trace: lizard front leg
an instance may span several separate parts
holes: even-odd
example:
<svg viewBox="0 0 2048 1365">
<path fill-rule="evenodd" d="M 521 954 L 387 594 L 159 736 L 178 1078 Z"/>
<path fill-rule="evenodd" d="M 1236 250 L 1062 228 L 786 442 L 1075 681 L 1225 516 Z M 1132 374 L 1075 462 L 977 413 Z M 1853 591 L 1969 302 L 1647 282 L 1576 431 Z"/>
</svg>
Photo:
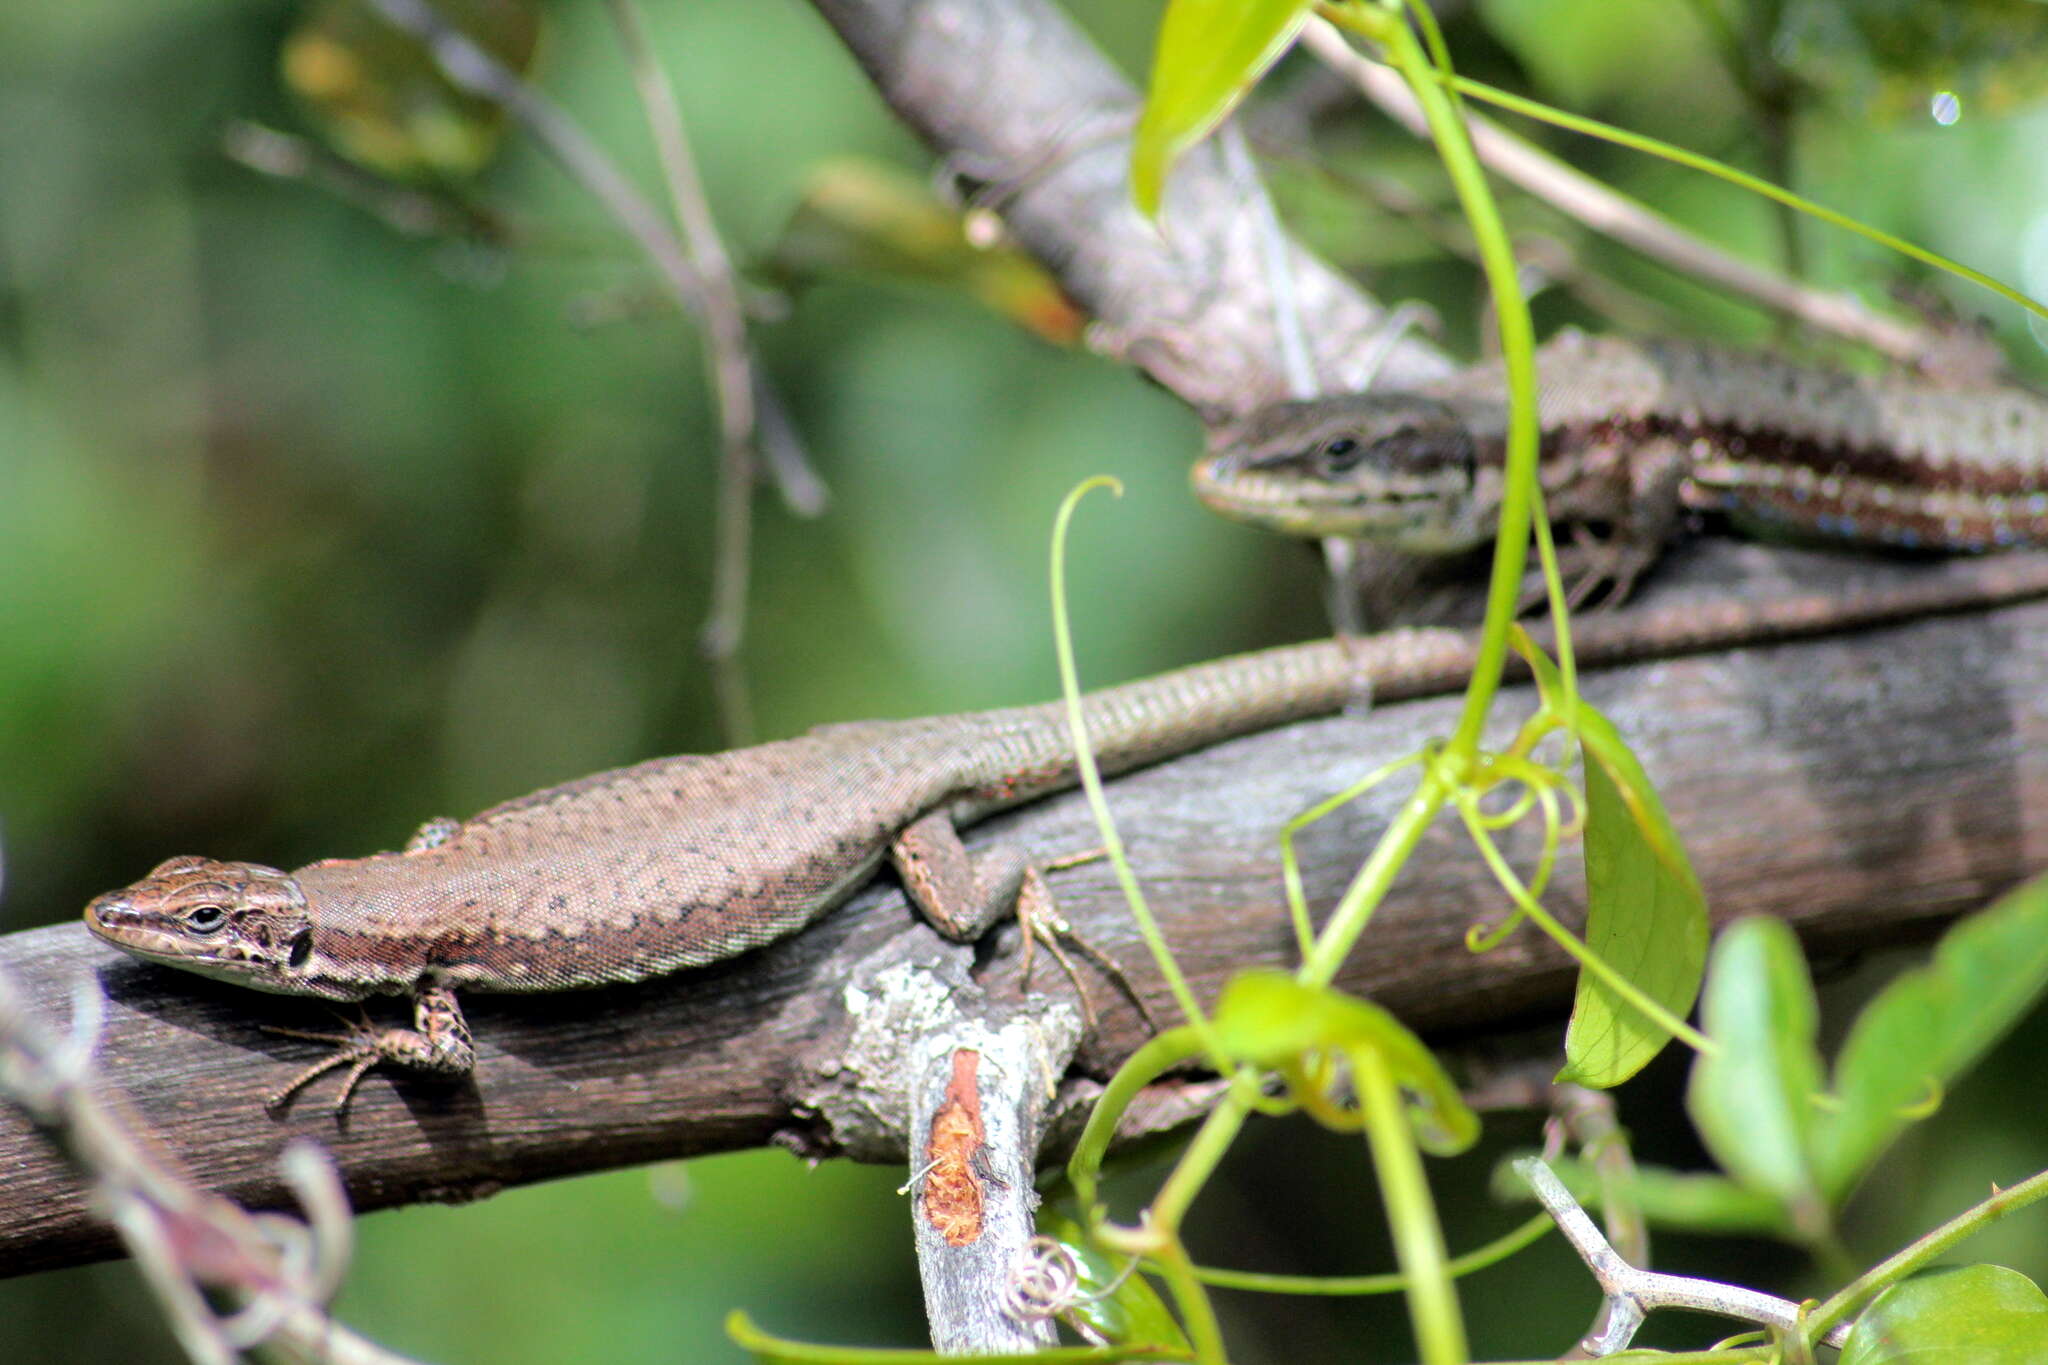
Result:
<svg viewBox="0 0 2048 1365">
<path fill-rule="evenodd" d="M 475 1066 L 472 1037 L 452 989 L 435 981 L 418 985 L 414 994 L 414 1028 L 375 1029 L 365 1024 L 344 1035 L 273 1029 L 277 1033 L 340 1044 L 338 1050 L 305 1070 L 267 1099 L 266 1108 L 277 1109 L 314 1079 L 343 1066 L 350 1067 L 333 1108 L 339 1117 L 361 1078 L 373 1065 L 385 1062 L 444 1077 L 467 1076 Z"/>
<path fill-rule="evenodd" d="M 1560 573 L 1566 584 L 1566 607 L 1576 611 L 1597 598 L 1601 608 L 1616 608 L 1629 598 L 1639 577 L 1654 563 L 1678 532 L 1684 505 L 1681 498 L 1691 459 L 1684 445 L 1667 438 L 1650 438 L 1593 463 L 1605 471 L 1590 488 L 1570 489 L 1553 510 L 1569 520 L 1572 540 L 1558 549 Z M 1518 609 L 1524 614 L 1541 606 L 1547 593 L 1539 568 L 1531 568 Z M 1589 520 L 1607 523 L 1606 534 L 1596 534 L 1587 524 Z"/>
</svg>

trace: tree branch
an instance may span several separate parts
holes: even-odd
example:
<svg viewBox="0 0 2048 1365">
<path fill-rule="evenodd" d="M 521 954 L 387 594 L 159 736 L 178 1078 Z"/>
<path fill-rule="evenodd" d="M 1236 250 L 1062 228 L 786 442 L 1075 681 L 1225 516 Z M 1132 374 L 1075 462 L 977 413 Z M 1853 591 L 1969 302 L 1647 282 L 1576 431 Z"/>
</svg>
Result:
<svg viewBox="0 0 2048 1365">
<path fill-rule="evenodd" d="M 371 1073 L 340 1128 L 318 1096 L 273 1119 L 261 1098 L 308 1060 L 314 1046 L 262 1031 L 265 1024 L 320 1028 L 332 1022 L 319 1003 L 264 995 L 119 957 L 72 924 L 0 938 L 0 961 L 20 978 L 30 1008 L 60 1019 L 79 974 L 97 974 L 111 998 L 100 1052 L 103 1072 L 203 1185 L 260 1206 L 282 1203 L 275 1155 L 296 1134 L 328 1144 L 357 1209 L 479 1197 L 507 1184 L 767 1142 L 902 1161 L 902 1124 L 858 1127 L 859 1104 L 833 1105 L 862 983 L 894 963 L 978 976 L 995 1010 L 1019 1005 L 1015 932 L 1006 929 L 985 962 L 923 929 L 886 879 L 804 933 L 733 962 L 628 989 L 468 1000 L 480 1056 L 473 1085 Z M 1587 676 L 1585 691 L 1635 745 L 1694 857 L 1716 915 L 1779 913 L 1825 948 L 1888 944 L 1926 932 L 2029 874 L 2048 831 L 2048 604 L 2033 603 L 1794 643 L 1615 669 Z M 1290 814 L 1451 723 L 1457 699 L 1443 696 L 1267 732 L 1118 779 L 1110 797 L 1183 967 L 1205 999 L 1248 964 L 1292 964 L 1292 938 L 1278 891 L 1276 828 Z M 1467 925 L 1499 916 L 1502 900 L 1448 827 L 1427 842 L 1341 981 L 1426 1029 L 1471 1032 L 1559 1005 L 1570 989 L 1568 963 L 1532 935 L 1476 958 L 1462 944 Z M 87 1219 L 74 1174 L 18 1113 L 0 1113 L 0 1272 L 23 1272 L 108 1255 L 112 1238 Z M 1840 593 L 1965 575 L 1988 560 L 1901 565 L 1735 544 L 1694 545 L 1660 579 L 1660 601 L 1697 597 L 1699 610 L 1817 587 Z M 1060 909 L 1090 941 L 1119 958 L 1157 1011 L 1169 1006 L 1099 862 L 1052 874 Z M 1311 904 L 1327 907 L 1402 792 L 1385 790 L 1311 831 L 1301 846 Z M 974 847 L 1001 839 L 1047 859 L 1097 843 L 1083 804 L 1072 795 L 1031 804 L 972 828 Z M 1094 992 L 1105 1016 L 1064 1083 L 1075 1100 L 1144 1038 L 1134 1011 L 1107 988 Z M 1583 897 L 1576 872 L 1562 872 L 1548 902 L 1568 913 Z M 1525 866 L 1534 842 L 1513 831 L 1505 847 Z M 1500 714 L 1513 719 L 1528 699 L 1510 688 Z M 1071 989 L 1041 965 L 1036 989 Z"/>
<path fill-rule="evenodd" d="M 1130 138 L 1137 116 L 1138 92 L 1049 0 L 814 0 L 899 115 L 967 178 L 987 185 L 1011 232 L 1099 323 L 1091 336 L 1099 348 L 1130 360 L 1201 412 L 1228 416 L 1288 395 L 1272 280 L 1262 253 L 1263 191 L 1230 175 L 1212 140 L 1185 156 L 1167 187 L 1164 214 L 1156 228 L 1132 208 L 1127 177 Z M 1326 391 L 1356 386 L 1353 366 L 1378 327 L 1383 311 L 1357 287 L 1289 239 L 1286 260 L 1315 371 Z M 1379 382 L 1406 387 L 1446 372 L 1444 357 L 1420 341 L 1405 339 L 1390 354 Z"/>
</svg>

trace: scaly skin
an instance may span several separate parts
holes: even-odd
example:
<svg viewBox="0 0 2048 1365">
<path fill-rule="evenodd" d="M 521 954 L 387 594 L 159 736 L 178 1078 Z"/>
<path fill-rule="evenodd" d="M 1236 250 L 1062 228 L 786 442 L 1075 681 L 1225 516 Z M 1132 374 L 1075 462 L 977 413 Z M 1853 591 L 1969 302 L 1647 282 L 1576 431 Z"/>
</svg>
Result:
<svg viewBox="0 0 2048 1365">
<path fill-rule="evenodd" d="M 825 727 L 806 736 L 717 755 L 660 759 L 550 788 L 461 821 L 433 820 L 403 852 L 317 862 L 292 872 L 250 863 L 175 857 L 132 886 L 97 897 L 84 913 L 92 933 L 136 956 L 268 991 L 346 1001 L 387 993 L 414 999 L 415 1027 L 359 1032 L 276 1094 L 279 1101 L 325 1070 L 348 1066 L 342 1101 L 366 1068 L 385 1061 L 451 1077 L 467 1073 L 474 1058 L 455 992 L 560 990 L 634 981 L 732 957 L 800 929 L 850 896 L 888 855 L 920 910 L 945 932 L 971 938 L 1010 906 L 1025 867 L 1014 855 L 970 863 L 953 827 L 1073 784 L 1076 770 L 1061 707 L 1048 705 L 934 718 Z M 1470 631 L 1413 630 L 1244 655 L 1088 695 L 1085 720 L 1101 768 L 1113 773 L 1346 705 L 1364 682 L 1383 701 L 1453 690 L 1470 674 L 1478 641 Z M 2016 556 L 1968 566 L 1933 566 L 1921 582 L 1864 598 L 1818 594 L 1704 609 L 1691 602 L 1604 615 L 1574 628 L 1582 666 L 1746 644 L 2048 593 L 2048 556 Z"/>
<path fill-rule="evenodd" d="M 1900 376 L 1850 375 L 1682 342 L 1625 340 L 1566 331 L 1538 350 L 1540 473 L 1548 510 L 1558 521 L 1609 526 L 1614 534 L 1604 571 L 1622 590 L 1676 532 L 1687 510 L 1713 511 L 1807 535 L 1878 546 L 1969 552 L 2048 544 L 2048 399 L 2016 387 L 1950 388 Z M 1507 422 L 1502 368 L 1495 362 L 1410 392 L 1347 395 L 1271 406 L 1252 415 L 1192 471 L 1197 496 L 1223 514 L 1298 536 L 1367 538 L 1420 554 L 1456 553 L 1485 543 L 1498 517 Z"/>
</svg>

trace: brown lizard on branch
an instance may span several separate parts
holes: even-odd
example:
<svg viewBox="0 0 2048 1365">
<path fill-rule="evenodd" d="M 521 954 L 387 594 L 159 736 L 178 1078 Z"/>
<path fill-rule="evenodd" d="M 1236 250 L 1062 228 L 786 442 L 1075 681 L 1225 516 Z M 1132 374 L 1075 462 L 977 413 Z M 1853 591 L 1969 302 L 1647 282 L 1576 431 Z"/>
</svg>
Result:
<svg viewBox="0 0 2048 1365">
<path fill-rule="evenodd" d="M 1573 606 L 1607 583 L 1618 601 L 1692 513 L 1713 513 L 1794 536 L 1912 550 L 1972 552 L 2048 543 L 2048 399 L 2013 385 L 1943 385 L 1900 375 L 1857 375 L 1684 341 L 1634 339 L 1564 331 L 1537 350 L 1539 470 L 1547 511 L 1557 521 L 1609 529 L 1606 542 L 1581 541 Z M 1411 390 L 1339 395 L 1267 406 L 1217 434 L 1211 454 L 1192 470 L 1197 496 L 1225 515 L 1303 537 L 1368 539 L 1422 555 L 1458 553 L 1487 543 L 1499 514 L 1507 420 L 1503 366 L 1493 361 Z"/>
<path fill-rule="evenodd" d="M 844 900 L 889 857 L 924 915 L 948 933 L 973 936 L 1005 911 L 1026 869 L 1015 856 L 970 865 L 954 826 L 1073 784 L 1076 766 L 1060 707 L 1049 705 L 933 718 L 829 726 L 797 738 L 716 755 L 661 759 L 554 787 L 460 821 L 431 821 L 403 852 L 318 862 L 290 873 L 255 864 L 180 857 L 88 906 L 85 922 L 101 938 L 136 955 L 269 991 L 345 1001 L 392 993 L 415 1000 L 415 1027 L 360 1031 L 278 1093 L 278 1101 L 327 1069 L 351 1067 L 347 1088 L 379 1061 L 460 1077 L 475 1060 L 456 994 L 462 991 L 542 992 L 636 981 L 730 958 L 800 929 Z M 1386 701 L 1454 689 L 1472 668 L 1477 638 L 1467 631 L 1417 630 L 1245 655 L 1090 694 L 1082 710 L 1103 770 L 1123 770 L 1345 705 L 1363 675 Z M 2048 557 L 2004 556 L 1863 597 L 1812 594 L 1703 610 L 1694 603 L 1606 614 L 1576 628 L 1579 660 L 1590 665 L 1743 644 L 2048 593 Z"/>
</svg>

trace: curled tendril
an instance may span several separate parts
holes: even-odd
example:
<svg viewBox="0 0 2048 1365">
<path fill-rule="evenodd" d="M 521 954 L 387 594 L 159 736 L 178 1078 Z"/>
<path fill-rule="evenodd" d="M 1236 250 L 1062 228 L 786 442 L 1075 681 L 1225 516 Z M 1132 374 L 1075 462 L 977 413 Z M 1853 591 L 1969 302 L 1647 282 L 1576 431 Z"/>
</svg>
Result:
<svg viewBox="0 0 2048 1365">
<path fill-rule="evenodd" d="M 1077 1307 L 1101 1302 L 1113 1296 L 1138 1266 L 1138 1257 L 1131 1257 L 1121 1270 L 1098 1291 L 1086 1292 L 1081 1288 L 1082 1266 L 1073 1249 L 1056 1238 L 1039 1234 L 1029 1239 L 1013 1267 L 1005 1294 L 1005 1310 L 1016 1320 L 1029 1322 L 1057 1316 L 1092 1345 L 1108 1345 L 1108 1338 L 1073 1313 Z"/>
<path fill-rule="evenodd" d="M 1039 1321 L 1068 1311 L 1080 1297 L 1080 1266 L 1071 1249 L 1052 1237 L 1040 1235 L 1030 1238 L 1012 1269 L 1006 1292 L 1005 1307 L 1010 1316 L 1021 1321 Z"/>
</svg>

